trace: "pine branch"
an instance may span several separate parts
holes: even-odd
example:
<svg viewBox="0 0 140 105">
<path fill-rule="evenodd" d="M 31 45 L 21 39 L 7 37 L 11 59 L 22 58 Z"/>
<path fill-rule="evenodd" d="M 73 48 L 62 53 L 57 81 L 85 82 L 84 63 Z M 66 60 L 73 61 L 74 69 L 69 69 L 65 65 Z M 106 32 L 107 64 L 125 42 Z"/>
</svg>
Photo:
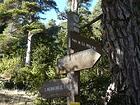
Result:
<svg viewBox="0 0 140 105">
<path fill-rule="evenodd" d="M 91 25 L 102 18 L 103 14 L 100 14 L 100 15 L 93 19 L 92 21 L 85 25 L 79 28 L 82 29 L 86 27 L 89 27 Z"/>
</svg>

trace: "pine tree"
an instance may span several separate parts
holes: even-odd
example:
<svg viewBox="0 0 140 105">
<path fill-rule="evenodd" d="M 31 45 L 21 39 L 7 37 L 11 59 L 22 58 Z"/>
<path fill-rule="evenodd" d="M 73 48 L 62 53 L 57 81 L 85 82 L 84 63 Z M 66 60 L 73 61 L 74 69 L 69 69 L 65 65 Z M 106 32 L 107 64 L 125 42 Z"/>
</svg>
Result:
<svg viewBox="0 0 140 105">
<path fill-rule="evenodd" d="M 112 84 L 109 86 L 106 97 L 107 102 L 104 104 L 113 105 L 140 105 L 140 12 L 139 14 L 140 8 L 140 1 L 138 0 L 102 0 L 103 19 L 102 20 L 103 28 L 104 32 L 103 37 L 104 35 L 104 41 L 103 43 L 109 58 L 110 62 L 110 66 L 112 74 Z"/>
</svg>

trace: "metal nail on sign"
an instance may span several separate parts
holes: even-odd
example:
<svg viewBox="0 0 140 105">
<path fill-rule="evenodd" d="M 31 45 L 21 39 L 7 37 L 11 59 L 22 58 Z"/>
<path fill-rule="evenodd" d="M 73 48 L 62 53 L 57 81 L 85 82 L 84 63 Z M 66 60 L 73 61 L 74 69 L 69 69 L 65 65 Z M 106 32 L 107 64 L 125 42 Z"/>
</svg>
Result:
<svg viewBox="0 0 140 105">
<path fill-rule="evenodd" d="M 70 55 L 68 55 L 64 57 L 63 58 L 58 60 L 58 64 L 57 65 L 58 69 L 58 73 L 62 74 L 68 72 L 72 71 L 70 70 L 78 71 L 83 69 L 90 68 L 95 64 L 100 57 L 101 55 L 99 53 L 92 49 L 88 49 L 88 50 L 81 51 L 76 53 L 74 53 Z"/>
</svg>

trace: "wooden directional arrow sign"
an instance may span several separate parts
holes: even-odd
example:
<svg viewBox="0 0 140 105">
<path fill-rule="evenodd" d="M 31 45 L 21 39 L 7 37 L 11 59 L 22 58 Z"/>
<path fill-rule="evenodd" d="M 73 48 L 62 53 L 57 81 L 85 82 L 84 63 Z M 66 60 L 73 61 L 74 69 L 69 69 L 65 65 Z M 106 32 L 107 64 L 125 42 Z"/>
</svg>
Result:
<svg viewBox="0 0 140 105">
<path fill-rule="evenodd" d="M 57 64 L 58 69 L 58 73 L 62 74 L 68 72 L 72 71 L 70 70 L 78 71 L 83 69 L 90 68 L 95 64 L 100 57 L 101 55 L 94 50 L 93 49 L 90 49 L 82 51 L 69 55 L 66 56 L 61 59 L 58 60 L 58 66 Z"/>
<path fill-rule="evenodd" d="M 70 36 L 71 40 L 70 41 L 71 45 L 71 49 L 72 49 L 76 52 L 89 49 L 91 48 L 96 50 L 97 52 L 101 53 L 102 51 L 101 46 L 99 42 L 95 40 L 86 38 L 87 37 L 82 37 L 84 36 L 77 34 L 79 33 L 73 32 L 72 31 Z"/>
<path fill-rule="evenodd" d="M 64 78 L 62 79 L 57 79 L 48 81 L 45 83 L 43 85 L 39 91 L 41 95 L 41 97 L 46 98 L 51 98 L 60 97 L 64 97 L 64 96 L 66 97 L 71 95 L 71 91 L 74 91 L 75 94 L 78 94 L 78 86 L 72 82 L 72 80 L 68 78 Z"/>
</svg>

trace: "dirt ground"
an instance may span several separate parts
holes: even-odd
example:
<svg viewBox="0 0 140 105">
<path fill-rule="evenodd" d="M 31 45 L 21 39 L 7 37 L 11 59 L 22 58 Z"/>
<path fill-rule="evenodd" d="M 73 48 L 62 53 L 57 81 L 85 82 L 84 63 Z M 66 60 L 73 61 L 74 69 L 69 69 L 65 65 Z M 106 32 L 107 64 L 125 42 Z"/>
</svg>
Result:
<svg viewBox="0 0 140 105">
<path fill-rule="evenodd" d="M 0 90 L 0 105 L 33 105 L 33 100 L 35 99 L 35 95 L 34 97 L 32 96 L 27 95 L 25 91 L 11 90 Z"/>
</svg>

